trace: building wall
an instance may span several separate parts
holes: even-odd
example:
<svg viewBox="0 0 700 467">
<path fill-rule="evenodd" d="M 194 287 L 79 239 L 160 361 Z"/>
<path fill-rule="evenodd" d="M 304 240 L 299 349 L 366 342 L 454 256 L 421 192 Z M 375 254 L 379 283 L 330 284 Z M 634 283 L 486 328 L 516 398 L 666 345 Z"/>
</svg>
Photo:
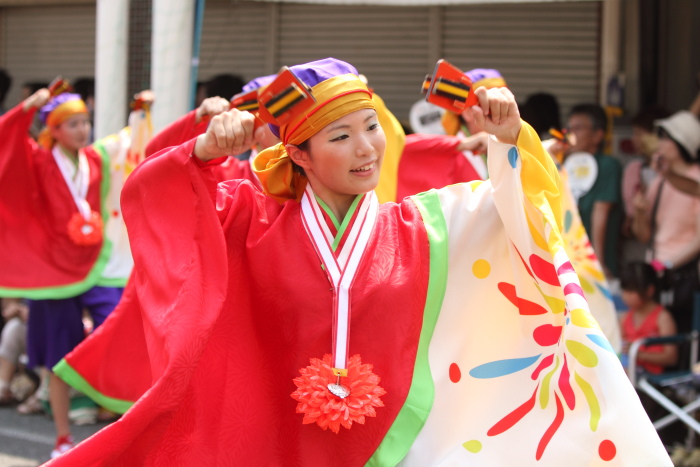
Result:
<svg viewBox="0 0 700 467">
<path fill-rule="evenodd" d="M 671 111 L 675 111 L 687 108 L 700 90 L 698 87 L 700 70 L 700 1 L 694 0 L 661 0 L 659 20 L 660 43 L 659 60 L 657 69 L 659 88 L 658 102 L 664 105 Z"/>
<path fill-rule="evenodd" d="M 599 59 L 599 2 L 593 1 L 507 5 L 472 5 L 436 7 L 405 7 L 281 4 L 254 2 L 229 2 L 209 0 L 206 7 L 200 62 L 200 79 L 205 80 L 219 73 L 237 73 L 248 79 L 275 72 L 282 66 L 332 56 L 353 63 L 368 79 L 370 84 L 400 120 L 407 120 L 410 106 L 421 98 L 419 91 L 423 77 L 432 72 L 437 58 L 445 58 L 464 70 L 475 68 L 495 68 L 500 70 L 519 100 L 523 101 L 531 93 L 545 91 L 555 93 L 565 113 L 572 104 L 584 101 L 596 101 Z"/>
<path fill-rule="evenodd" d="M 4 49 L 0 55 L 4 58 L 1 65 L 13 76 L 13 85 L 6 99 L 6 107 L 19 103 L 22 84 L 29 81 L 40 81 L 49 82 L 59 75 L 71 80 L 85 76 L 94 77 L 96 8 L 94 4 L 30 7 L 10 7 L 1 9 L 2 31 Z"/>
<path fill-rule="evenodd" d="M 409 7 L 322 5 L 245 1 L 207 0 L 200 56 L 199 80 L 205 80 L 219 73 L 237 73 L 248 79 L 276 72 L 280 66 L 332 56 L 349 61 L 368 77 L 371 87 L 384 98 L 391 110 L 402 120 L 407 120 L 410 106 L 421 97 L 419 91 L 423 77 L 431 72 L 437 58 L 445 58 L 464 70 L 475 68 L 495 68 L 500 70 L 519 100 L 523 101 L 529 93 L 541 91 L 553 92 L 559 99 L 564 113 L 575 102 L 597 100 L 599 53 L 600 2 L 592 1 L 497 5 L 469 5 Z M 0 60 L 16 80 L 6 104 L 17 103 L 21 83 L 30 80 L 49 81 L 60 74 L 69 79 L 94 73 L 95 7 L 93 3 L 58 6 L 1 8 L 2 34 Z"/>
</svg>

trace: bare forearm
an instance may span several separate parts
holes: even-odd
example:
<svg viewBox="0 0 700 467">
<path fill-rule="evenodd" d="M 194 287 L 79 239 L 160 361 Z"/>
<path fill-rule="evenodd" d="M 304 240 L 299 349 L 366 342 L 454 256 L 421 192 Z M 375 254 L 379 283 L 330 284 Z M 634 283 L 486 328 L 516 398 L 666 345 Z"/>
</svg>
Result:
<svg viewBox="0 0 700 467">
<path fill-rule="evenodd" d="M 613 204 L 609 202 L 596 202 L 593 207 L 592 217 L 591 221 L 592 225 L 591 239 L 594 250 L 601 264 L 605 264 L 605 260 L 606 254 L 612 254 L 612 252 L 605 252 L 605 242 L 609 219 Z"/>
<path fill-rule="evenodd" d="M 640 211 L 638 209 L 633 218 L 632 225 L 632 231 L 638 240 L 643 243 L 646 243 L 650 241 L 651 233 L 651 229 L 649 216 L 646 211 Z"/>
<path fill-rule="evenodd" d="M 637 356 L 638 361 L 663 366 L 670 366 L 676 364 L 677 360 L 677 350 L 672 346 L 666 346 L 662 352 L 654 352 L 640 351 Z"/>
<path fill-rule="evenodd" d="M 594 251 L 600 263 L 604 265 L 605 259 L 605 237 L 606 227 L 605 225 L 599 226 L 594 225 L 593 229 L 592 238 L 591 238 Z"/>
<path fill-rule="evenodd" d="M 700 183 L 692 179 L 679 174 L 672 170 L 663 176 L 670 183 L 678 190 L 688 194 L 692 196 L 700 197 Z"/>
</svg>

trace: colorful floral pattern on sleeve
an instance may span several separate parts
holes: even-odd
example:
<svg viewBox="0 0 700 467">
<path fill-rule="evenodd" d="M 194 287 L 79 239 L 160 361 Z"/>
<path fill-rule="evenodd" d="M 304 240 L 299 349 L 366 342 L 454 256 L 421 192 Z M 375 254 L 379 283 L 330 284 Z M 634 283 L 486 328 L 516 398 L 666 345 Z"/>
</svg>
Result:
<svg viewBox="0 0 700 467">
<path fill-rule="evenodd" d="M 568 255 L 561 232 L 567 221 L 557 170 L 532 129 L 525 123 L 516 147 L 492 141 L 489 148 L 490 181 L 456 185 L 424 196 L 439 196 L 448 234 L 449 265 L 444 297 L 428 352 L 435 391 L 433 406 L 425 424 L 401 465 L 460 465 L 481 466 L 510 465 L 576 466 L 605 465 L 653 466 L 672 465 L 606 337 L 591 314 L 580 279 Z"/>
<path fill-rule="evenodd" d="M 105 234 L 112 244 L 111 254 L 98 285 L 124 287 L 133 268 L 133 263 L 127 231 L 123 220 L 120 197 L 124 183 L 135 167 L 145 159 L 145 149 L 152 135 L 150 112 L 143 110 L 135 110 L 130 113 L 129 120 L 129 125 L 116 134 L 108 136 L 97 141 L 93 145 L 94 149 L 101 155 L 106 169 L 108 164 L 109 170 L 104 170 L 104 174 L 109 174 L 110 179 L 109 190 L 104 194 L 103 220 L 105 224 Z"/>
<path fill-rule="evenodd" d="M 609 286 L 601 265 L 593 249 L 589 238 L 582 223 L 578 208 L 570 191 L 568 183 L 568 175 L 565 170 L 561 168 L 560 173 L 562 181 L 562 192 L 564 212 L 563 224 L 561 233 L 566 251 L 577 274 L 591 312 L 615 352 L 619 352 L 621 347 L 621 339 L 619 323 L 615 306 Z"/>
</svg>

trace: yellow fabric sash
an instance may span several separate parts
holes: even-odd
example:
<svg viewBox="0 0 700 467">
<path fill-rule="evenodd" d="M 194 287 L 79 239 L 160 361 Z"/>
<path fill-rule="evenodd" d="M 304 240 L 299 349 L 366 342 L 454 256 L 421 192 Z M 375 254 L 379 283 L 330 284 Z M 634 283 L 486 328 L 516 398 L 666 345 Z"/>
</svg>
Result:
<svg viewBox="0 0 700 467">
<path fill-rule="evenodd" d="M 74 115 L 84 113 L 88 115 L 89 111 L 83 100 L 79 99 L 75 99 L 65 102 L 58 106 L 47 115 L 46 125 L 39 134 L 38 139 L 38 143 L 43 147 L 47 149 L 51 149 L 55 142 L 51 134 L 51 128 L 54 128 L 62 123 Z"/>
<path fill-rule="evenodd" d="M 371 93 L 358 77 L 352 74 L 345 74 L 323 81 L 312 88 L 312 92 L 316 100 L 316 104 L 305 112 L 291 119 L 288 124 L 280 127 L 280 140 L 294 145 L 301 144 L 329 124 L 336 120 L 357 110 L 375 108 Z M 290 199 L 300 200 L 306 185 L 306 177 L 294 172 L 292 162 L 287 153 L 283 142 L 259 153 L 253 161 L 253 170 L 258 177 L 265 193 L 282 203 Z"/>
<path fill-rule="evenodd" d="M 378 185 L 374 190 L 380 203 L 401 201 L 396 199 L 398 174 L 400 160 L 405 144 L 405 133 L 402 126 L 393 114 L 389 111 L 384 102 L 377 94 L 373 94 L 373 100 L 378 117 L 378 120 L 384 132 L 386 140 L 386 145 Z"/>
</svg>

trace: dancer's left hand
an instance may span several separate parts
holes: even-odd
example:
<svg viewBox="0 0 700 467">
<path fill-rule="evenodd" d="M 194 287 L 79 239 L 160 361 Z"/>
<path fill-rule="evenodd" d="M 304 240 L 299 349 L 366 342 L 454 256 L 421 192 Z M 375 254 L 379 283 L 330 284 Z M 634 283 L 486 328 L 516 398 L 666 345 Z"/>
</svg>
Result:
<svg viewBox="0 0 700 467">
<path fill-rule="evenodd" d="M 478 99 L 479 104 L 464 110 L 463 114 L 470 113 L 476 124 L 480 126 L 486 132 L 495 136 L 500 142 L 515 145 L 521 128 L 521 123 L 519 111 L 515 98 L 511 91 L 507 88 L 495 88 L 487 89 L 484 87 L 479 87 L 474 92 Z"/>
</svg>

